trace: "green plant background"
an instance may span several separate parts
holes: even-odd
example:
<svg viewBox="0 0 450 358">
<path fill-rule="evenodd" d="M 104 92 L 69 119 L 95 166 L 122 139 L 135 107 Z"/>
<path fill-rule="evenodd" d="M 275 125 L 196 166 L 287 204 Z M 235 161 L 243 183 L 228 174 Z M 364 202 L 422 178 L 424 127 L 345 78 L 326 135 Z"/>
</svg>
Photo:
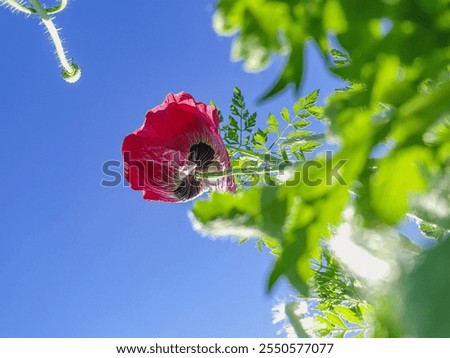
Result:
<svg viewBox="0 0 450 358">
<path fill-rule="evenodd" d="M 293 314 L 292 306 L 286 305 L 286 317 L 294 328 L 308 321 L 310 326 L 295 333 L 315 336 L 450 337 L 450 320 L 446 319 L 445 301 L 450 300 L 448 235 L 450 227 L 450 87 L 449 74 L 450 52 L 450 2 L 446 0 L 379 1 L 335 0 L 300 1 L 262 0 L 220 0 L 213 20 L 216 32 L 233 37 L 232 58 L 241 61 L 247 70 L 258 71 L 270 65 L 274 56 L 285 57 L 285 65 L 278 79 L 260 98 L 265 101 L 285 90 L 299 91 L 304 73 L 304 51 L 307 43 L 315 43 L 330 71 L 347 81 L 348 87 L 331 95 L 321 113 L 307 113 L 328 123 L 325 136 L 340 144 L 334 158 L 347 160 L 342 172 L 347 185 L 326 184 L 326 159 L 320 150 L 308 156 L 324 163 L 315 175 L 325 180 L 318 186 L 280 184 L 252 186 L 236 195 L 214 193 L 209 200 L 195 203 L 192 214 L 202 231 L 215 235 L 257 236 L 275 252 L 276 260 L 268 282 L 269 290 L 282 275 L 299 291 L 299 298 L 291 304 L 309 303 L 308 313 Z M 336 258 L 329 246 L 330 239 L 339 235 L 340 229 L 360 247 L 385 261 L 390 267 L 390 274 L 373 284 Z M 420 248 L 405 237 L 400 225 L 410 219 L 418 224 L 426 236 L 440 240 L 430 249 Z M 273 118 L 269 117 L 267 128 L 254 138 L 256 152 L 264 133 L 278 132 Z M 348 292 L 339 288 L 354 286 L 359 288 Z M 287 118 L 287 109 L 283 109 L 280 117 Z M 292 111 L 298 114 L 298 103 Z"/>
</svg>

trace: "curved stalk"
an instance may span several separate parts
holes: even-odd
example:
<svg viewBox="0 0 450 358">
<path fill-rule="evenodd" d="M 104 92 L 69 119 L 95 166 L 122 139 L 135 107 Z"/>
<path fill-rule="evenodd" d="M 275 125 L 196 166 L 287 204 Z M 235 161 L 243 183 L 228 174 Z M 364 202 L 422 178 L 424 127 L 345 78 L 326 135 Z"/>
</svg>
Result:
<svg viewBox="0 0 450 358">
<path fill-rule="evenodd" d="M 195 177 L 201 179 L 216 179 L 232 175 L 240 175 L 257 174 L 272 173 L 279 172 L 281 168 L 258 167 L 248 167 L 246 168 L 241 168 L 235 169 L 231 168 L 223 171 L 215 172 L 196 172 Z"/>
<path fill-rule="evenodd" d="M 46 27 L 53 43 L 55 47 L 56 53 L 62 67 L 62 73 L 63 79 L 70 83 L 74 83 L 80 78 L 81 74 L 81 70 L 79 66 L 74 63 L 69 62 L 67 58 L 60 38 L 57 30 L 52 20 L 49 15 L 43 7 L 39 0 L 30 0 L 30 2 L 39 17 L 41 17 L 43 23 Z M 60 2 L 63 4 L 63 1 Z M 67 4 L 67 1 L 64 2 Z"/>
<path fill-rule="evenodd" d="M 33 8 L 31 8 L 24 5 L 16 0 L 0 0 L 0 2 L 5 3 L 10 6 L 14 9 L 29 15 L 35 14 L 38 12 Z M 44 11 L 49 15 L 55 14 L 60 12 L 64 10 L 68 4 L 68 0 L 61 0 L 60 3 L 52 7 L 48 8 L 44 8 Z"/>
</svg>

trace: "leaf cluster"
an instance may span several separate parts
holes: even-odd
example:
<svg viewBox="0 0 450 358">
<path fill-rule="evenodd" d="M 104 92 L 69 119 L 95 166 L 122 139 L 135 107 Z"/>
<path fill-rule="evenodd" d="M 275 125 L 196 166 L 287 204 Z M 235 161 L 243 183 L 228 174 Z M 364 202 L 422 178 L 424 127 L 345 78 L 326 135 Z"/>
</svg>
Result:
<svg viewBox="0 0 450 358">
<path fill-rule="evenodd" d="M 253 133 L 256 122 L 257 114 L 256 112 L 250 113 L 246 106 L 245 100 L 240 89 L 236 86 L 234 89 L 230 107 L 230 114 L 227 122 L 225 125 L 222 116 L 222 125 L 221 130 L 224 140 L 228 147 L 235 147 L 247 149 L 251 149 L 251 144 L 253 140 Z"/>
<path fill-rule="evenodd" d="M 327 337 L 367 337 L 372 335 L 373 308 L 364 300 L 360 296 L 355 285 L 359 284 L 354 276 L 344 269 L 325 244 L 322 248 L 321 258 L 313 264 L 313 274 L 311 294 L 309 297 L 299 297 L 287 305 L 287 307 L 304 303 L 308 308 L 307 312 L 301 313 L 294 309 L 286 308 L 286 315 L 291 325 L 298 336 Z"/>
<path fill-rule="evenodd" d="M 308 40 L 315 43 L 330 71 L 348 82 L 348 87 L 330 96 L 324 109 L 316 113 L 326 117 L 330 124 L 328 133 L 339 142 L 339 149 L 333 158 L 316 156 L 321 166 L 313 171 L 315 178 L 324 179 L 320 185 L 310 185 L 296 176 L 274 186 L 254 186 L 236 196 L 225 194 L 213 194 L 209 202 L 196 202 L 193 213 L 204 232 L 250 236 L 270 237 L 278 243 L 278 255 L 268 282 L 270 289 L 280 277 L 285 277 L 305 297 L 309 297 L 316 287 L 322 287 L 324 296 L 333 297 L 342 288 L 336 276 L 328 292 L 323 288 L 325 281 L 317 280 L 310 260 L 321 260 L 320 242 L 333 236 L 333 229 L 342 224 L 346 208 L 352 206 L 355 210 L 353 217 L 357 226 L 377 233 L 358 243 L 369 251 L 388 238 L 382 236 L 389 230 L 398 231 L 400 225 L 411 215 L 420 219 L 422 231 L 428 236 L 438 239 L 437 249 L 423 250 L 418 259 L 408 254 L 406 260 L 389 259 L 386 263 L 397 273 L 376 295 L 366 287 L 362 295 L 374 308 L 376 336 L 427 336 L 432 332 L 450 336 L 450 320 L 439 321 L 438 332 L 431 327 L 432 318 L 438 321 L 442 298 L 449 295 L 448 275 L 442 274 L 444 256 L 450 257 L 447 237 L 450 229 L 450 100 L 450 80 L 448 68 L 450 61 L 450 0 L 400 0 L 396 1 L 322 0 L 303 2 L 287 0 L 219 0 L 215 20 L 215 28 L 228 35 L 238 32 L 233 51 L 235 59 L 243 59 L 249 69 L 261 69 L 269 64 L 273 54 L 286 56 L 285 66 L 278 80 L 261 98 L 266 99 L 291 86 L 299 90 L 303 75 L 303 54 Z M 275 156 L 293 158 L 303 158 L 297 144 L 306 145 L 302 136 L 312 139 L 314 135 L 288 122 L 291 118 L 290 111 L 283 108 L 280 121 L 269 116 L 266 130 L 256 131 L 249 143 L 261 154 L 276 147 Z M 326 181 L 333 161 L 345 161 L 341 174 L 347 185 Z M 340 324 L 327 306 L 321 306 L 323 324 L 330 332 Z M 427 289 L 433 296 L 418 295 L 420 285 L 425 283 L 425 277 L 436 278 L 435 287 Z M 296 129 L 289 135 L 280 130 L 280 122 Z M 300 163 L 294 167 L 295 175 L 303 173 Z M 272 147 L 268 137 L 274 136 L 276 144 Z M 402 291 L 397 295 L 389 295 L 388 284 L 392 292 Z M 311 114 L 315 111 L 314 105 L 305 110 Z M 416 314 L 421 308 L 428 316 Z"/>
<path fill-rule="evenodd" d="M 298 161 L 305 161 L 307 154 L 313 152 L 321 143 L 322 136 L 303 129 L 310 125 L 313 118 L 323 120 L 323 108 L 316 105 L 319 93 L 318 89 L 300 98 L 293 106 L 291 110 L 285 107 L 280 111 L 280 119 L 270 112 L 263 128 L 257 126 L 257 116 L 256 112 L 251 113 L 246 106 L 245 100 L 241 90 L 235 86 L 230 107 L 230 111 L 226 123 L 221 112 L 219 110 L 221 121 L 221 132 L 230 154 L 232 168 L 237 171 L 244 168 L 267 168 L 266 172 L 262 174 L 257 172 L 248 174 L 234 176 L 239 188 L 247 188 L 263 182 L 273 185 L 279 182 L 275 172 L 278 167 L 281 171 Z"/>
</svg>

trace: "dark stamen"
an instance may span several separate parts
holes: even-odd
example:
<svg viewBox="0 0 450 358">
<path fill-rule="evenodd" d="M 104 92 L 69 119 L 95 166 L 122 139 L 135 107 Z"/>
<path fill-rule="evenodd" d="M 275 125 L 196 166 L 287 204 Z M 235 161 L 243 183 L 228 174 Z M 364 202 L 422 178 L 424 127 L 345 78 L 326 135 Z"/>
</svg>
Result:
<svg viewBox="0 0 450 358">
<path fill-rule="evenodd" d="M 189 200 L 197 196 L 200 192 L 200 181 L 196 180 L 194 175 L 188 175 L 187 177 L 182 180 L 180 184 L 174 191 L 174 195 L 179 199 L 184 201 Z"/>
<path fill-rule="evenodd" d="M 206 169 L 210 165 L 213 163 L 215 152 L 212 147 L 202 142 L 198 142 L 200 143 L 195 144 L 190 147 L 189 161 L 195 163 L 198 167 L 202 169 Z"/>
</svg>

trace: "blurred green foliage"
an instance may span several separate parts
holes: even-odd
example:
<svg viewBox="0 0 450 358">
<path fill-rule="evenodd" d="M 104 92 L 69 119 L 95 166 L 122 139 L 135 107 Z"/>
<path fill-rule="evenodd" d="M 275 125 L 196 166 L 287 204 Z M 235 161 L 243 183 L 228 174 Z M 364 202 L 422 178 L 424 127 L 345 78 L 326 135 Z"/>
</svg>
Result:
<svg viewBox="0 0 450 358">
<path fill-rule="evenodd" d="M 411 273 L 405 274 L 402 284 L 404 296 L 404 320 L 405 332 L 407 336 L 428 337 L 449 337 L 450 325 L 450 311 L 446 307 L 450 299 L 450 275 L 449 264 L 450 240 L 446 240 L 441 242 L 435 247 L 428 251 L 419 261 L 417 265 Z"/>
<path fill-rule="evenodd" d="M 390 274 L 374 286 L 362 283 L 361 296 L 373 308 L 375 336 L 450 336 L 450 321 L 439 314 L 444 308 L 450 292 L 448 281 L 450 250 L 447 238 L 450 231 L 450 87 L 450 0 L 304 0 L 218 0 L 213 26 L 222 35 L 235 35 L 232 52 L 234 59 L 243 61 L 248 70 L 260 70 L 269 65 L 273 55 L 285 56 L 285 66 L 276 83 L 261 97 L 265 100 L 291 86 L 298 91 L 303 78 L 305 44 L 314 43 L 331 72 L 347 81 L 348 88 L 331 94 L 319 116 L 330 123 L 327 134 L 339 141 L 339 148 L 332 159 L 319 152 L 314 159 L 320 164 L 309 172 L 317 179 L 322 179 L 319 185 L 308 184 L 301 176 L 306 161 L 295 165 L 295 177 L 275 186 L 255 186 L 236 195 L 214 193 L 208 201 L 196 202 L 192 213 L 202 231 L 216 235 L 256 236 L 271 239 L 271 248 L 276 247 L 277 258 L 268 282 L 269 289 L 283 275 L 305 297 L 309 297 L 319 284 L 310 261 L 321 259 L 321 240 L 331 238 L 343 227 L 346 210 L 352 208 L 352 215 L 345 220 L 347 231 L 359 234 L 351 237 L 361 247 L 387 262 L 390 266 Z M 407 216 L 414 218 L 426 236 L 441 240 L 436 248 L 425 250 L 415 259 L 417 249 L 394 233 Z M 326 326 L 329 333 L 340 324 L 340 315 L 323 307 L 322 327 Z M 330 182 L 330 168 L 341 159 L 346 161 L 340 173 L 347 185 L 335 180 Z M 396 243 L 394 256 L 380 249 L 387 241 Z M 269 118 L 266 133 L 280 130 L 273 118 Z M 352 306 L 345 304 L 342 312 L 350 323 Z M 327 335 L 317 329 L 315 335 Z"/>
</svg>

